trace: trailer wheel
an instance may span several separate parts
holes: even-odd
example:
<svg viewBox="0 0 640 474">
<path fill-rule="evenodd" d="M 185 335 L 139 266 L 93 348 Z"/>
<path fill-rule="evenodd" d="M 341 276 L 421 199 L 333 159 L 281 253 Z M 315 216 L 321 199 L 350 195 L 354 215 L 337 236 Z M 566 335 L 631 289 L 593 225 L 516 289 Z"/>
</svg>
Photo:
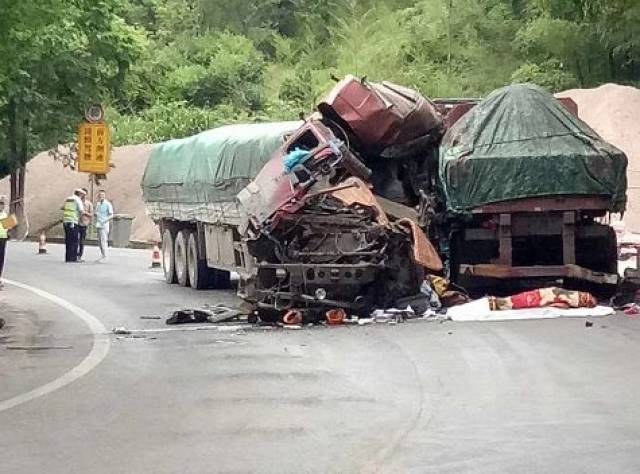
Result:
<svg viewBox="0 0 640 474">
<path fill-rule="evenodd" d="M 210 269 L 207 267 L 206 260 L 199 258 L 197 240 L 197 235 L 195 232 L 191 232 L 188 238 L 187 255 L 189 282 L 191 287 L 195 289 L 206 289 L 209 285 L 209 275 Z"/>
<path fill-rule="evenodd" d="M 188 272 L 187 249 L 187 231 L 182 230 L 177 233 L 175 240 L 174 250 L 175 270 L 177 281 L 180 286 L 188 286 L 189 278 Z"/>
<path fill-rule="evenodd" d="M 175 270 L 174 247 L 174 235 L 168 228 L 164 230 L 162 237 L 162 261 L 165 280 L 169 285 L 177 282 Z"/>
</svg>

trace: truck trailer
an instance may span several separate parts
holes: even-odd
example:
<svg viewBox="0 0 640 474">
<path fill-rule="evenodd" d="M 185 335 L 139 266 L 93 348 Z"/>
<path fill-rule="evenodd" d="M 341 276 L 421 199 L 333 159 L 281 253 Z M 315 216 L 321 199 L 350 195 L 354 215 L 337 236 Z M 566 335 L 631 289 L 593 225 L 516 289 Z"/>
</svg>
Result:
<svg viewBox="0 0 640 474">
<path fill-rule="evenodd" d="M 451 123 L 441 142 L 437 196 L 437 211 L 427 218 L 447 250 L 450 274 L 453 280 L 466 288 L 481 292 L 498 287 L 507 292 L 520 288 L 560 280 L 563 285 L 608 291 L 614 289 L 618 279 L 616 234 L 611 227 L 599 222 L 607 213 L 624 213 L 626 202 L 626 175 L 627 159 L 624 153 L 605 141 L 575 115 L 575 108 L 559 101 L 543 89 L 530 84 L 518 84 L 499 89 L 463 112 Z"/>
<path fill-rule="evenodd" d="M 172 140 L 154 145 L 142 180 L 143 196 L 148 214 L 159 226 L 162 239 L 161 245 L 164 274 L 167 282 L 195 288 L 229 288 L 230 272 L 237 272 L 244 280 L 252 271 L 252 261 L 240 236 L 240 226 L 244 221 L 236 199 L 238 192 L 247 186 L 269 160 L 273 152 L 282 146 L 288 136 L 301 126 L 301 122 L 282 122 L 222 126 L 191 137 Z"/>
</svg>

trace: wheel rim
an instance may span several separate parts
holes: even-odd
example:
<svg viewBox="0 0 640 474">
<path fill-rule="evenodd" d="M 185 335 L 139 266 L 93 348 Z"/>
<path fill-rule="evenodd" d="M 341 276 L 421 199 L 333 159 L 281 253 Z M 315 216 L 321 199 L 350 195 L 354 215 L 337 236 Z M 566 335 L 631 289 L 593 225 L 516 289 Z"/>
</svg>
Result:
<svg viewBox="0 0 640 474">
<path fill-rule="evenodd" d="M 186 269 L 185 268 L 186 259 L 184 238 L 184 234 L 180 231 L 176 239 L 175 254 L 175 269 L 179 280 L 183 281 L 185 274 Z"/>
<path fill-rule="evenodd" d="M 171 236 L 169 232 L 166 232 L 162 241 L 162 257 L 163 269 L 166 279 L 168 280 L 174 270 L 172 265 L 173 257 L 173 242 Z"/>
<path fill-rule="evenodd" d="M 189 278 L 191 286 L 195 288 L 197 285 L 197 258 L 194 238 L 192 234 L 189 239 L 188 249 L 187 253 L 188 261 L 188 268 Z"/>
</svg>

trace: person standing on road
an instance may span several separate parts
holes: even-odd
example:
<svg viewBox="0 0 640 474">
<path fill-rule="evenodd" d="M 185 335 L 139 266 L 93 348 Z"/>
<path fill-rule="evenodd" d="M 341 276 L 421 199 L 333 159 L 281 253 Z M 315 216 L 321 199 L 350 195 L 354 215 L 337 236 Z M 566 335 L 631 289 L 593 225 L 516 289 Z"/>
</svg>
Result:
<svg viewBox="0 0 640 474">
<path fill-rule="evenodd" d="M 83 189 L 76 189 L 73 194 L 66 199 L 63 208 L 63 224 L 65 236 L 65 262 L 70 263 L 77 262 L 78 242 L 78 229 L 79 220 L 84 211 L 83 201 L 84 193 Z"/>
<path fill-rule="evenodd" d="M 113 206 L 106 198 L 106 193 L 104 190 L 100 190 L 98 196 L 98 200 L 95 206 L 96 227 L 97 231 L 100 250 L 102 255 L 98 262 L 104 262 L 107 257 L 108 239 L 110 223 L 114 215 Z"/>
<path fill-rule="evenodd" d="M 87 196 L 88 192 L 87 188 L 82 188 L 85 194 L 82 199 L 84 208 L 84 213 L 79 217 L 78 236 L 78 261 L 83 263 L 84 242 L 86 238 L 88 226 L 90 225 L 93 217 L 93 205 Z"/>
<path fill-rule="evenodd" d="M 0 290 L 4 288 L 4 283 L 2 277 L 5 259 L 7 240 L 8 242 L 8 232 L 0 221 Z M 0 196 L 0 219 L 4 219 L 8 216 L 6 212 L 6 196 Z"/>
</svg>

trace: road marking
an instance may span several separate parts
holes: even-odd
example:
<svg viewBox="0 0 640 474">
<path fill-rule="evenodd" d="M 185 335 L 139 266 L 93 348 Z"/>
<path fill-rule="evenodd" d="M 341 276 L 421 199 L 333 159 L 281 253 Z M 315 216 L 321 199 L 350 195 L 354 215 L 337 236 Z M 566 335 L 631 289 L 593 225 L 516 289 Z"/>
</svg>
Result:
<svg viewBox="0 0 640 474">
<path fill-rule="evenodd" d="M 212 325 L 206 326 L 191 326 L 185 325 L 185 326 L 162 328 L 126 329 L 129 333 L 155 333 L 166 332 L 189 331 L 208 331 L 206 330 L 222 332 L 245 331 L 266 331 L 273 330 L 274 326 L 261 326 L 241 325 L 219 326 Z M 120 334 L 112 331 L 111 333 L 117 335 L 126 335 L 127 333 Z"/>
<path fill-rule="evenodd" d="M 109 337 L 105 335 L 106 329 L 98 319 L 83 309 L 59 297 L 45 291 L 20 282 L 5 279 L 4 282 L 31 292 L 67 310 L 82 320 L 88 327 L 93 336 L 93 346 L 88 355 L 77 365 L 59 377 L 48 383 L 27 392 L 0 402 L 0 412 L 4 411 L 53 392 L 73 382 L 91 371 L 104 360 L 109 351 L 111 342 Z"/>
</svg>

